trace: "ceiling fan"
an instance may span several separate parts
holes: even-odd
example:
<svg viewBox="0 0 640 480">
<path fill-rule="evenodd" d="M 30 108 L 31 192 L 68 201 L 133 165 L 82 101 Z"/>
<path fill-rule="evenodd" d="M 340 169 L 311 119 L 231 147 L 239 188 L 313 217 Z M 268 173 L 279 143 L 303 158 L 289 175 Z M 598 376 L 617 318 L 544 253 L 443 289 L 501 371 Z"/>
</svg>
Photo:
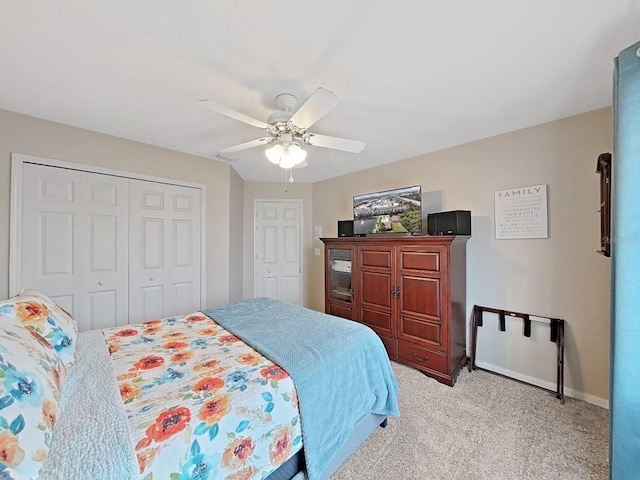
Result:
<svg viewBox="0 0 640 480">
<path fill-rule="evenodd" d="M 306 151 L 300 147 L 299 141 L 308 145 L 339 150 L 354 153 L 359 153 L 365 148 L 365 142 L 318 134 L 306 130 L 336 107 L 340 103 L 337 97 L 333 92 L 320 87 L 296 110 L 297 98 L 289 93 L 279 94 L 276 98 L 276 102 L 280 110 L 269 115 L 266 122 L 258 120 L 219 104 L 210 100 L 199 100 L 200 105 L 213 111 L 256 127 L 264 131 L 267 135 L 257 139 L 220 150 L 217 155 L 229 158 L 230 154 L 247 149 L 275 143 L 272 147 L 265 150 L 266 157 L 273 163 L 287 169 L 306 166 Z"/>
</svg>

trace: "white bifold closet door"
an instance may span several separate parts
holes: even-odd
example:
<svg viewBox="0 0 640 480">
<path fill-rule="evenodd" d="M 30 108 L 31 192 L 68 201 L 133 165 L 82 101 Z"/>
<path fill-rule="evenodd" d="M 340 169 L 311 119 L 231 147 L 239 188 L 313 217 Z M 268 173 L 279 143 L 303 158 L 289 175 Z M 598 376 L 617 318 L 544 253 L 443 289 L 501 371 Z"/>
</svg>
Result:
<svg viewBox="0 0 640 480">
<path fill-rule="evenodd" d="M 21 256 L 21 283 L 23 287 L 42 291 L 70 312 L 78 322 L 80 330 L 85 330 L 128 324 L 128 255 L 129 179 L 32 164 L 25 164 L 23 169 Z"/>
<path fill-rule="evenodd" d="M 135 323 L 149 319 L 166 317 L 198 310 L 200 303 L 200 227 L 201 191 L 197 189 L 138 180 L 130 180 L 130 239 L 129 248 L 130 264 L 129 287 L 129 313 L 130 323 Z"/>
<path fill-rule="evenodd" d="M 43 291 L 73 315 L 82 331 L 123 325 L 197 310 L 201 307 L 200 296 L 201 189 L 55 167 L 26 163 L 23 168 L 22 207 L 20 226 L 20 287 Z"/>
</svg>

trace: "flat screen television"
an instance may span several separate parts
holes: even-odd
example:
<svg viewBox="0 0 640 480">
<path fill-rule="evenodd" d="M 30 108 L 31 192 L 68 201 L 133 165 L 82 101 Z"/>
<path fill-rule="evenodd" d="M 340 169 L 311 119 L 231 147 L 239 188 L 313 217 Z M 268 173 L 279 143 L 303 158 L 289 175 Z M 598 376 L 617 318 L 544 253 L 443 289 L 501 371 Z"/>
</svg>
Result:
<svg viewBox="0 0 640 480">
<path fill-rule="evenodd" d="M 354 235 L 385 234 L 393 233 L 398 234 L 422 234 L 421 186 L 412 186 L 365 194 L 355 195 L 353 201 Z"/>
</svg>

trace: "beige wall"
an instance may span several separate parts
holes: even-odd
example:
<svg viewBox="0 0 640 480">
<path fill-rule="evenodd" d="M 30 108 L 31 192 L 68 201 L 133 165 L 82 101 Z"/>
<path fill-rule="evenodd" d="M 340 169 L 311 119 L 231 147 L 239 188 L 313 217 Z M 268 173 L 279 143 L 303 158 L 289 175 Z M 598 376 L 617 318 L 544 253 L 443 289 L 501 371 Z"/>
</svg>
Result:
<svg viewBox="0 0 640 480">
<path fill-rule="evenodd" d="M 58 160 L 203 184 L 207 187 L 206 211 L 207 299 L 207 307 L 228 302 L 230 283 L 229 275 L 230 235 L 230 167 L 224 163 L 184 154 L 131 141 L 0 110 L 0 297 L 6 298 L 9 292 L 8 283 L 10 173 L 10 160 L 12 152 L 27 154 Z M 237 181 L 233 182 L 237 191 Z"/>
<path fill-rule="evenodd" d="M 243 219 L 244 211 L 244 183 L 241 177 L 232 169 L 230 172 L 230 202 L 229 200 L 230 212 L 229 217 L 230 221 L 229 230 L 230 234 L 229 239 L 229 302 L 235 302 L 243 299 L 243 277 L 244 273 L 243 244 L 243 235 L 244 223 Z"/>
<path fill-rule="evenodd" d="M 287 183 L 259 182 L 245 182 L 244 207 L 244 236 L 243 241 L 244 261 L 244 298 L 253 298 L 254 294 L 253 260 L 254 234 L 254 201 L 259 199 L 278 200 L 301 200 L 303 204 L 302 221 L 302 231 L 303 243 L 302 247 L 303 279 L 303 305 L 308 307 L 308 299 L 319 292 L 311 292 L 309 283 L 318 273 L 308 268 L 312 263 L 313 255 L 312 242 L 313 234 L 312 211 L 312 184 L 295 182 L 291 184 Z M 318 274 L 323 275 L 322 269 Z M 324 307 L 317 309 L 324 311 Z"/>
<path fill-rule="evenodd" d="M 595 168 L 597 155 L 611 150 L 612 124 L 610 108 L 597 111 L 475 142 L 314 184 L 313 205 L 313 222 L 322 225 L 325 236 L 337 236 L 337 219 L 352 218 L 352 195 L 382 189 L 420 184 L 427 211 L 472 210 L 472 237 L 467 245 L 467 309 L 469 314 L 474 304 L 566 319 L 567 324 L 566 355 L 566 383 L 569 393 L 606 405 L 609 385 L 610 260 L 596 253 L 599 248 L 599 186 Z M 537 184 L 548 185 L 549 238 L 534 240 L 496 240 L 494 222 L 494 191 Z M 554 358 L 548 358 L 548 332 L 546 339 L 540 338 L 542 355 L 509 348 L 510 341 L 498 338 L 487 340 L 504 343 L 483 344 L 489 363 L 502 360 L 506 369 L 555 382 Z M 313 257 L 308 279 L 311 295 L 307 305 L 323 311 L 322 285 L 323 271 L 322 258 Z M 321 242 L 313 241 L 314 246 L 322 246 Z M 546 364 L 544 373 L 538 368 Z"/>
</svg>

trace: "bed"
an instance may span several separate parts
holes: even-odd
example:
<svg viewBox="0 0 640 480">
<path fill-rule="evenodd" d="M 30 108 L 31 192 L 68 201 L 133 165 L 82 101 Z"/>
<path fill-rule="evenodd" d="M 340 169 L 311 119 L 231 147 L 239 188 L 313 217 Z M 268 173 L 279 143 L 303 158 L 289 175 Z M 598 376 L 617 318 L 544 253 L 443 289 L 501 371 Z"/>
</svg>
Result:
<svg viewBox="0 0 640 480">
<path fill-rule="evenodd" d="M 369 434 L 390 417 L 398 415 L 397 386 L 385 349 L 377 336 L 364 325 L 267 298 L 253 299 L 175 317 L 154 319 L 136 325 L 79 333 L 71 316 L 40 292 L 26 291 L 0 304 L 0 369 L 5 380 L 0 386 L 0 478 L 81 479 L 265 479 L 327 479 Z M 17 377 L 29 380 L 31 398 L 16 394 Z"/>
</svg>

